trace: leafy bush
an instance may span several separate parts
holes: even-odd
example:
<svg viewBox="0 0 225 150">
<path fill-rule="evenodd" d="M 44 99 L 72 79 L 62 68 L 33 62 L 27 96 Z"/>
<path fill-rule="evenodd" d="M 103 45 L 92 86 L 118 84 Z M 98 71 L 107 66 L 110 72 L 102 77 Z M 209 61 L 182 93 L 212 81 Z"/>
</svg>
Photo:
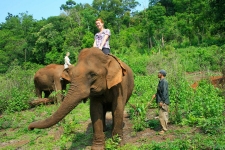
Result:
<svg viewBox="0 0 225 150">
<path fill-rule="evenodd" d="M 29 108 L 29 107 L 28 103 L 27 103 L 30 97 L 30 95 L 29 91 L 24 91 L 17 88 L 12 88 L 10 94 L 11 92 L 11 97 L 7 102 L 7 107 L 6 111 L 9 112 L 14 112 L 24 110 L 28 108 Z"/>
<path fill-rule="evenodd" d="M 155 130 L 158 129 L 159 126 L 161 126 L 159 120 L 157 119 L 152 119 L 147 121 L 148 127 Z"/>
<path fill-rule="evenodd" d="M 225 56 L 225 50 L 224 46 L 220 47 L 216 46 L 217 45 L 213 45 L 209 47 L 190 47 L 181 49 L 177 49 L 176 51 L 179 55 L 181 62 L 181 63 L 185 68 L 187 72 L 191 72 L 205 70 L 214 70 L 212 71 L 221 70 L 222 69 L 220 68 L 224 66 Z"/>
<path fill-rule="evenodd" d="M 0 108 L 0 112 L 2 112 L 6 111 L 11 112 L 20 111 L 28 108 L 28 102 L 33 96 L 34 98 L 34 88 L 33 79 L 34 71 L 32 70 L 25 70 L 20 66 L 18 66 L 15 61 L 14 64 L 12 63 L 6 74 L 0 78 L 2 84 L 0 86 L 1 90 L 0 95 L 0 103 L 2 104 Z"/>
<path fill-rule="evenodd" d="M 224 125 L 225 121 L 223 117 L 212 117 L 205 119 L 201 119 L 198 124 L 200 126 L 204 133 L 217 134 L 223 134 L 225 133 L 225 129 Z"/>
<path fill-rule="evenodd" d="M 145 121 L 146 118 L 147 104 L 151 99 L 152 95 L 155 94 L 156 90 L 155 88 L 157 84 L 158 81 L 156 76 L 155 75 L 153 76 L 135 76 L 135 85 L 134 90 L 129 102 L 130 106 L 129 113 L 131 116 L 133 123 L 133 127 L 135 130 L 136 131 L 140 131 L 144 129 L 148 126 Z M 150 105 L 154 107 L 156 106 L 155 101 L 153 101 Z"/>
<path fill-rule="evenodd" d="M 147 72 L 146 67 L 148 63 L 150 60 L 149 56 L 145 54 L 142 55 L 138 53 L 131 53 L 133 54 L 126 55 L 120 54 L 116 56 L 119 58 L 128 65 L 131 67 L 135 75 L 147 75 Z"/>
<path fill-rule="evenodd" d="M 168 80 L 169 80 L 170 99 L 170 107 L 169 105 L 170 113 L 170 121 L 173 123 L 179 123 L 181 122 L 184 115 L 189 112 L 189 105 L 192 105 L 188 102 L 190 102 L 193 96 L 193 91 L 186 80 L 185 79 L 183 73 L 182 75 L 182 71 L 178 70 L 175 73 L 175 69 L 173 72 L 173 76 L 170 76 Z"/>
<path fill-rule="evenodd" d="M 200 82 L 199 86 L 196 90 L 193 97 L 192 98 L 189 102 L 187 102 L 189 106 L 186 110 L 187 111 L 185 117 L 185 119 L 183 119 L 182 124 L 195 125 L 196 125 L 202 128 L 204 132 L 209 133 L 214 133 L 212 134 L 224 132 L 225 127 L 223 125 L 225 120 L 224 119 L 223 113 L 224 109 L 224 104 L 225 100 L 221 97 L 220 98 L 218 89 L 214 88 L 213 85 L 209 84 L 208 81 L 203 81 L 201 82 Z"/>
<path fill-rule="evenodd" d="M 107 140 L 106 139 L 106 144 L 105 149 L 108 150 L 114 150 L 119 148 L 119 144 L 121 140 L 121 138 L 120 137 L 116 135 L 116 136 L 113 137 L 113 139 L 111 138 Z"/>
<path fill-rule="evenodd" d="M 133 129 L 136 131 L 140 131 L 144 130 L 147 126 L 146 122 L 145 124 L 146 112 L 146 105 L 142 104 L 141 103 L 139 107 L 139 103 L 137 104 L 135 109 L 131 109 L 130 112 L 129 112 L 132 117 L 132 121 L 134 125 L 133 124 Z"/>
</svg>

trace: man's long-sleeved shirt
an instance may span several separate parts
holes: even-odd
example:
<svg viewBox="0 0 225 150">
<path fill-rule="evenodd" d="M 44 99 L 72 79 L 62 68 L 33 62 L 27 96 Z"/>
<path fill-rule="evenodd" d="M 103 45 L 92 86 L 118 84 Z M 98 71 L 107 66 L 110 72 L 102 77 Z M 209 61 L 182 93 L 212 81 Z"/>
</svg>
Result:
<svg viewBox="0 0 225 150">
<path fill-rule="evenodd" d="M 156 102 L 158 103 L 162 102 L 168 105 L 169 105 L 170 101 L 169 100 L 169 95 L 168 86 L 168 82 L 164 79 L 166 78 L 164 78 L 160 80 L 158 84 L 156 96 Z"/>
</svg>

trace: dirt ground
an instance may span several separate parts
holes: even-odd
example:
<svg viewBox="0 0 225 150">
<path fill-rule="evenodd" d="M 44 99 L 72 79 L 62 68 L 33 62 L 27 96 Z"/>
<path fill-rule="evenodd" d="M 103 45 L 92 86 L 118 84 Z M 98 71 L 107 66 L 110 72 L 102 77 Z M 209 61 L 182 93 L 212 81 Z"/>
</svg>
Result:
<svg viewBox="0 0 225 150">
<path fill-rule="evenodd" d="M 173 140 L 181 136 L 178 134 L 177 133 L 185 128 L 188 130 L 188 134 L 195 134 L 196 132 L 200 132 L 200 130 L 196 128 L 191 128 L 181 127 L 176 125 L 170 124 L 168 125 L 168 129 L 169 129 L 165 134 L 161 135 L 160 136 L 159 131 L 161 131 L 161 129 L 160 125 L 153 129 L 147 128 L 145 130 L 137 132 L 134 131 L 132 122 L 131 121 L 127 112 L 125 110 L 124 114 L 124 118 L 123 123 L 124 121 L 123 136 L 123 143 L 126 144 L 131 144 L 136 146 L 140 146 L 143 144 L 147 144 L 153 141 L 156 142 L 162 142 L 168 140 Z M 157 109 L 148 109 L 148 111 L 146 121 L 153 120 L 158 120 L 156 117 L 155 119 L 156 115 Z M 111 133 L 112 117 L 111 112 L 108 112 L 106 116 L 107 132 L 109 132 Z M 80 147 L 76 149 L 72 148 L 74 150 L 82 149 L 89 150 L 90 150 L 91 146 L 91 140 L 90 142 L 90 146 L 83 147 L 83 146 Z M 89 119 L 87 122 L 81 123 L 88 128 L 92 128 L 90 126 L 91 122 Z M 106 134 L 106 139 L 111 138 L 111 134 L 109 135 L 110 134 Z M 89 135 L 91 131 L 88 129 L 87 128 L 87 133 L 89 130 Z"/>
<path fill-rule="evenodd" d="M 173 140 L 175 137 L 174 135 L 168 132 L 163 135 L 159 135 L 158 133 L 161 129 L 161 127 L 159 126 L 154 129 L 152 129 L 148 128 L 144 130 L 136 133 L 132 127 L 133 125 L 131 121 L 127 112 L 124 112 L 124 121 L 123 136 L 124 143 L 131 143 L 135 145 L 139 146 L 145 142 L 154 141 L 160 142 L 162 141 L 166 141 L 164 140 L 169 139 Z M 156 109 L 150 109 L 148 110 L 148 114 L 146 120 L 146 121 L 151 120 L 157 120 L 155 119 L 156 115 Z M 108 113 L 107 116 L 107 123 L 110 124 L 112 123 L 111 117 L 111 113 Z M 168 128 L 171 130 L 174 128 L 176 128 L 175 126 L 170 124 Z"/>
<path fill-rule="evenodd" d="M 168 140 L 173 140 L 183 135 L 180 135 L 177 133 L 185 128 L 187 129 L 185 130 L 190 130 L 186 133 L 191 134 L 195 134 L 196 132 L 200 132 L 200 130 L 196 128 L 191 128 L 181 127 L 173 124 L 169 124 L 168 127 L 169 130 L 164 134 L 162 135 L 158 134 L 161 129 L 160 125 L 153 129 L 147 128 L 144 130 L 139 132 L 135 132 L 133 128 L 133 125 L 126 111 L 124 113 L 124 117 L 123 140 L 124 144 L 128 144 L 128 143 L 136 146 L 140 146 L 143 144 L 147 144 L 153 142 L 151 141 L 158 142 L 162 142 Z M 153 120 L 158 120 L 156 117 L 155 119 L 156 115 L 157 109 L 148 109 L 148 111 L 146 121 Z M 106 120 L 107 127 L 110 128 L 112 124 L 112 116 L 110 112 L 108 112 L 106 116 L 107 119 Z M 88 146 L 83 149 L 87 150 L 90 150 L 90 146 Z M 84 124 L 88 125 L 86 124 L 92 123 L 88 121 Z M 109 135 L 105 138 L 111 138 L 111 135 Z"/>
</svg>

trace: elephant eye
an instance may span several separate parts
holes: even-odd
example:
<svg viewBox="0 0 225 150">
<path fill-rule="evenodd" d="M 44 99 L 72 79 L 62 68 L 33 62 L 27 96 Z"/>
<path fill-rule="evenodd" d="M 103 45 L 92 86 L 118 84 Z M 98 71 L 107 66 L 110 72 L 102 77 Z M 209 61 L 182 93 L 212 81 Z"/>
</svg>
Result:
<svg viewBox="0 0 225 150">
<path fill-rule="evenodd" d="M 91 77 L 95 77 L 97 75 L 93 72 L 91 72 L 90 75 Z"/>
</svg>

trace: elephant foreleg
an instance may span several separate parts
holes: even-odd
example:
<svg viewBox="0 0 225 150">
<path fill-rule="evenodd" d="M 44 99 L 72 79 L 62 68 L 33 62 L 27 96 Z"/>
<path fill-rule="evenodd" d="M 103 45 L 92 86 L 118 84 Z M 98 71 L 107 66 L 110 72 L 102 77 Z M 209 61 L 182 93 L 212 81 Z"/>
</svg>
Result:
<svg viewBox="0 0 225 150">
<path fill-rule="evenodd" d="M 101 100 L 91 99 L 90 102 L 90 112 L 93 128 L 94 135 L 93 136 L 93 141 L 91 149 L 94 150 L 103 150 L 105 146 L 105 136 L 103 130 L 103 107 L 101 102 L 99 101 Z"/>
</svg>

